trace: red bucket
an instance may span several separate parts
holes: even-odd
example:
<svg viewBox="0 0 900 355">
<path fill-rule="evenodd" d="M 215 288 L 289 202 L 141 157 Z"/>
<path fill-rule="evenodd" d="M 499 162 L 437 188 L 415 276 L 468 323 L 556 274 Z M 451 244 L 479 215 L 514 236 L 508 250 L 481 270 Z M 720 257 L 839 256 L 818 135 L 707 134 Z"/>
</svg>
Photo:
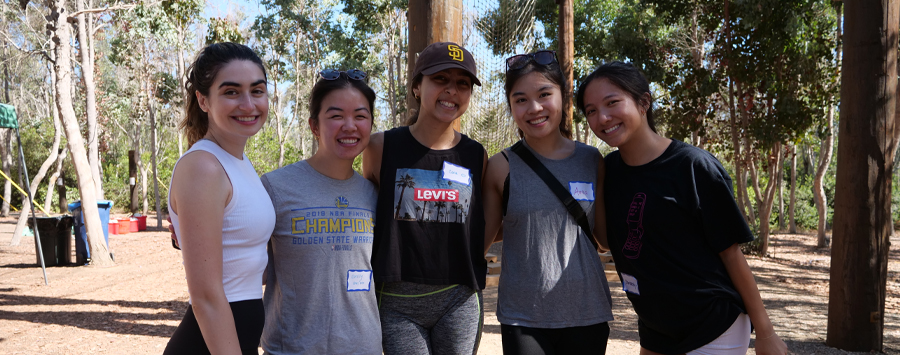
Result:
<svg viewBox="0 0 900 355">
<path fill-rule="evenodd" d="M 118 222 L 109 222 L 108 225 L 108 231 L 110 235 L 113 235 L 118 234 L 118 226 L 119 226 Z"/>
<path fill-rule="evenodd" d="M 136 216 L 138 217 L 134 217 L 137 221 L 137 225 L 138 231 L 145 231 L 147 228 L 147 216 Z"/>
</svg>

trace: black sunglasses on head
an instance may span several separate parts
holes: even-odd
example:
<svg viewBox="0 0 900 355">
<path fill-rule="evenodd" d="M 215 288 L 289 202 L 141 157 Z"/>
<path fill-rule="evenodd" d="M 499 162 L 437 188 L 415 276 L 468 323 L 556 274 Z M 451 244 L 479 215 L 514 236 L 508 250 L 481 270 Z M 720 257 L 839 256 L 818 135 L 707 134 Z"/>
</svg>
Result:
<svg viewBox="0 0 900 355">
<path fill-rule="evenodd" d="M 507 71 L 519 69 L 525 66 L 531 60 L 540 65 L 548 65 L 554 63 L 558 63 L 556 52 L 551 50 L 542 50 L 532 53 L 515 55 L 506 59 Z"/>
<path fill-rule="evenodd" d="M 366 80 L 367 76 L 366 72 L 358 69 L 353 69 L 345 71 L 342 71 L 334 69 L 325 69 L 319 72 L 320 79 L 328 80 L 336 80 L 340 78 L 341 74 L 345 74 L 349 79 L 356 80 Z"/>
</svg>

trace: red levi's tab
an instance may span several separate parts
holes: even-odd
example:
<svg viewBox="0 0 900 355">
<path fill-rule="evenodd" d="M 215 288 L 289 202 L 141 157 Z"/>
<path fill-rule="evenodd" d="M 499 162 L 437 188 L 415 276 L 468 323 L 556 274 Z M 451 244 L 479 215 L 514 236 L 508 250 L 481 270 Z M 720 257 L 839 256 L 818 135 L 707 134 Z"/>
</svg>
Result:
<svg viewBox="0 0 900 355">
<path fill-rule="evenodd" d="M 414 200 L 421 201 L 434 201 L 455 202 L 459 202 L 459 191 L 454 189 L 432 189 L 416 188 L 415 191 Z"/>
</svg>

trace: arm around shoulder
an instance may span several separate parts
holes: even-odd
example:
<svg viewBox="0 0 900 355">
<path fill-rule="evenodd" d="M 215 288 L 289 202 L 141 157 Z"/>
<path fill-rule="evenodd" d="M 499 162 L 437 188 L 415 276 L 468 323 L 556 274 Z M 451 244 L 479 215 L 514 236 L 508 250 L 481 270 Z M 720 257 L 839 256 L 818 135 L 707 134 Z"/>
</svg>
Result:
<svg viewBox="0 0 900 355">
<path fill-rule="evenodd" d="M 509 173 L 509 164 L 505 157 L 501 153 L 497 153 L 487 161 L 487 166 L 483 182 L 483 198 L 485 221 L 485 239 L 484 252 L 487 253 L 488 248 L 495 242 L 501 229 L 503 216 L 502 207 L 502 197 L 505 180 Z"/>
<path fill-rule="evenodd" d="M 369 143 L 363 152 L 362 169 L 363 176 L 375 184 L 377 189 L 380 185 L 380 169 L 382 160 L 384 145 L 384 132 L 379 132 L 371 135 Z"/>
</svg>

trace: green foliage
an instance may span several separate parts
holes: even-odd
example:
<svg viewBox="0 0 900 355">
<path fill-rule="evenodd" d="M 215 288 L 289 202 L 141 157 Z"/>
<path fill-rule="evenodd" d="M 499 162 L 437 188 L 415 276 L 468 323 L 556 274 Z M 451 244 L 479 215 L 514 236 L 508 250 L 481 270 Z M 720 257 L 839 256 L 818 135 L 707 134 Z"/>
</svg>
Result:
<svg viewBox="0 0 900 355">
<path fill-rule="evenodd" d="M 208 27 L 208 32 L 205 40 L 207 45 L 215 43 L 227 42 L 242 43 L 240 44 L 246 43 L 244 36 L 242 35 L 238 24 L 231 20 L 224 18 L 214 18 L 209 19 Z"/>
</svg>

